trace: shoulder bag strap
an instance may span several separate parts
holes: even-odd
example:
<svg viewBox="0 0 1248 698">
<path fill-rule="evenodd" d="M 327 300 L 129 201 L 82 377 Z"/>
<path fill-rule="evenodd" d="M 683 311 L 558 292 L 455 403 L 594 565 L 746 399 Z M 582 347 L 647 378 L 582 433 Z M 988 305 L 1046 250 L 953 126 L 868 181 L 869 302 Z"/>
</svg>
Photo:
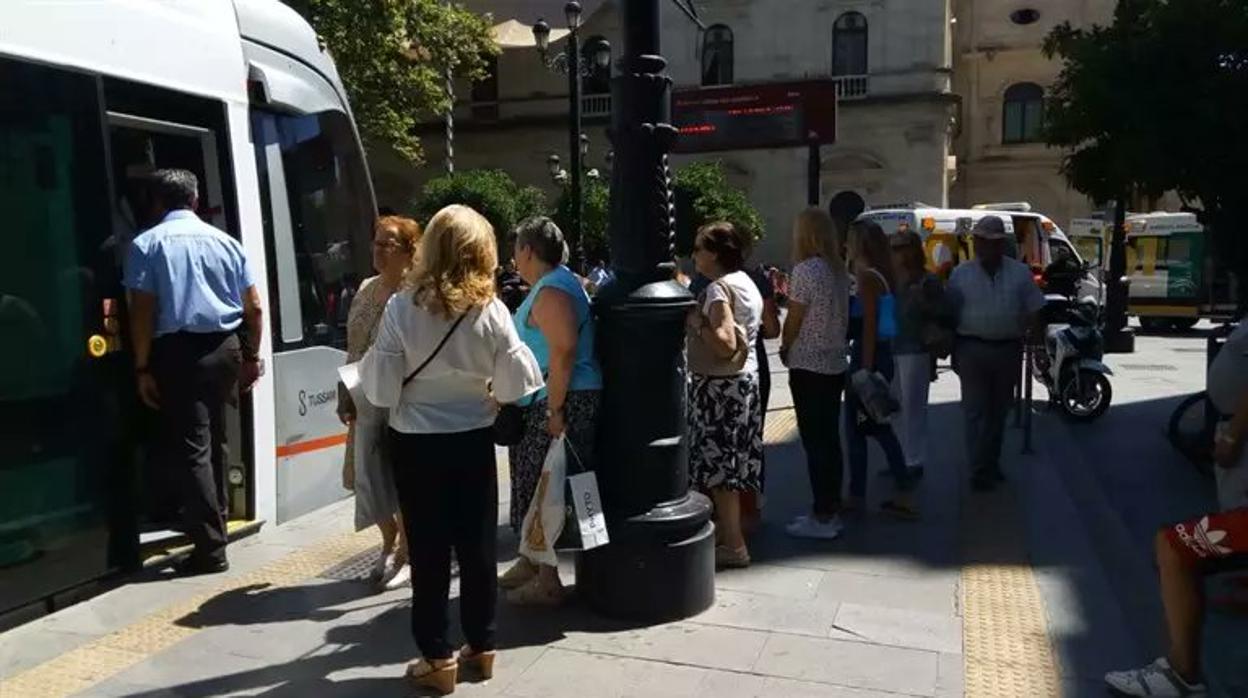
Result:
<svg viewBox="0 0 1248 698">
<path fill-rule="evenodd" d="M 884 289 L 884 295 L 891 295 L 892 291 L 887 281 L 881 272 L 872 266 L 868 271 L 876 276 L 880 281 Z"/>
<path fill-rule="evenodd" d="M 411 381 L 438 355 L 452 335 L 468 314 L 466 313 L 458 317 L 433 351 L 417 368 L 404 379 L 402 386 L 404 387 Z"/>
</svg>

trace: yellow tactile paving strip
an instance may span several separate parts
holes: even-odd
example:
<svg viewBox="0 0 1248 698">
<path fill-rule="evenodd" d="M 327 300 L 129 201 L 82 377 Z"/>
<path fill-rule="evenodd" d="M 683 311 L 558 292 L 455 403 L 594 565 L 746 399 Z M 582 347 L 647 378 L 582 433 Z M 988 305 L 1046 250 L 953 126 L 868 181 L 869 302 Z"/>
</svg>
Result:
<svg viewBox="0 0 1248 698">
<path fill-rule="evenodd" d="M 1060 695 L 1059 671 L 1048 633 L 1043 603 L 1026 551 L 1016 500 L 1007 491 L 990 495 L 974 495 L 973 506 L 964 507 L 960 530 L 963 560 L 960 589 L 963 626 L 965 697 L 972 698 L 1050 697 Z"/>
<path fill-rule="evenodd" d="M 791 407 L 767 412 L 764 431 L 764 443 L 771 445 L 789 441 L 797 438 L 797 426 L 795 412 Z"/>
<path fill-rule="evenodd" d="M 181 602 L 166 607 L 132 624 L 32 668 L 0 683 L 0 698 L 52 698 L 77 694 L 196 633 L 199 628 L 179 622 L 194 614 L 205 602 L 227 592 L 252 585 L 288 586 L 314 576 L 376 545 L 376 536 L 370 529 L 357 533 L 344 534 L 319 542 L 313 547 L 296 552 L 249 573 L 231 578 L 221 585 Z"/>
</svg>

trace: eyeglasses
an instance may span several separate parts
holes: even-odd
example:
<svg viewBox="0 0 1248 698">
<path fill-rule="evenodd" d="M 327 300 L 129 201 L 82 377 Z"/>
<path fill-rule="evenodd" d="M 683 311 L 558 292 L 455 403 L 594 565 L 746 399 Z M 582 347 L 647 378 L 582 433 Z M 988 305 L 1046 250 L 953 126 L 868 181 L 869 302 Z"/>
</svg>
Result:
<svg viewBox="0 0 1248 698">
<path fill-rule="evenodd" d="M 385 240 L 375 239 L 372 243 L 373 249 L 384 250 L 398 250 L 406 248 L 404 244 L 395 240 Z"/>
</svg>

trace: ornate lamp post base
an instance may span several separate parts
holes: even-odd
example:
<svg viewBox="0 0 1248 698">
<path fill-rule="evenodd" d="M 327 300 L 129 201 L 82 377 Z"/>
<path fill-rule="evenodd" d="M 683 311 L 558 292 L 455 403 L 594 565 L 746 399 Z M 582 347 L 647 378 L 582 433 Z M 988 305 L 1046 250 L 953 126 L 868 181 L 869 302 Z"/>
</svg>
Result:
<svg viewBox="0 0 1248 698">
<path fill-rule="evenodd" d="M 607 616 L 645 622 L 660 622 L 693 616 L 709 608 L 714 600 L 714 527 L 711 521 L 711 504 L 705 496 L 688 490 L 688 452 L 685 440 L 685 378 L 683 352 L 685 315 L 694 303 L 687 289 L 672 280 L 648 283 L 627 294 L 627 285 L 617 284 L 605 288 L 598 301 L 600 355 L 608 382 L 604 397 L 599 443 L 600 462 L 597 470 L 612 542 L 608 545 L 577 556 L 577 591 L 593 610 Z"/>
</svg>

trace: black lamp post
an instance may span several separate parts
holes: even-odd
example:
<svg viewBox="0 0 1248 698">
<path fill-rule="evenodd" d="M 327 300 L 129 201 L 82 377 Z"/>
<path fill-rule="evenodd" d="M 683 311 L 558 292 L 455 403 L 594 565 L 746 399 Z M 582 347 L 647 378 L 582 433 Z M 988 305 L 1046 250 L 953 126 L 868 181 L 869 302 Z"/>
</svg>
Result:
<svg viewBox="0 0 1248 698">
<path fill-rule="evenodd" d="M 569 34 L 566 48 L 552 57 L 549 53 L 551 27 L 542 18 L 532 27 L 535 43 L 544 64 L 549 70 L 568 76 L 569 109 L 570 195 L 573 201 L 570 230 L 565 231 L 570 239 L 571 264 L 576 271 L 583 272 L 583 250 L 581 224 L 583 203 L 581 186 L 582 138 L 581 122 L 582 102 L 581 78 L 592 74 L 593 69 L 600 70 L 609 67 L 611 57 L 609 44 L 604 41 L 598 42 L 594 47 L 593 65 L 583 67 L 580 60 L 579 30 L 581 25 L 582 11 L 580 3 L 575 0 L 570 0 L 564 8 Z"/>
<path fill-rule="evenodd" d="M 695 304 L 688 291 L 674 280 L 675 207 L 667 156 L 678 133 L 670 123 L 670 81 L 660 52 L 658 0 L 621 0 L 625 40 L 620 75 L 613 78 L 610 225 L 611 258 L 615 279 L 598 293 L 595 307 L 599 320 L 597 343 L 605 377 L 596 468 L 612 543 L 577 556 L 578 594 L 603 615 L 652 622 L 693 616 L 709 607 L 714 601 L 714 531 L 709 500 L 689 490 L 686 432 L 686 369 L 683 352 L 685 315 Z"/>
</svg>

